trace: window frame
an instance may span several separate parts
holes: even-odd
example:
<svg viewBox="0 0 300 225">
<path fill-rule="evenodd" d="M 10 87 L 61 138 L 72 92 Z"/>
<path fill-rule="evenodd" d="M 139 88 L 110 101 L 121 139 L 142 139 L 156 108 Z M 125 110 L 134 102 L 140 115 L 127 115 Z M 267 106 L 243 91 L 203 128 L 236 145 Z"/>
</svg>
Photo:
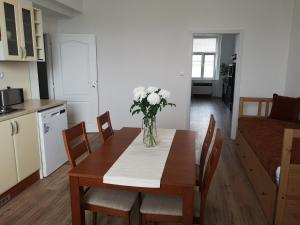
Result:
<svg viewBox="0 0 300 225">
<path fill-rule="evenodd" d="M 216 51 L 214 52 L 193 52 L 194 44 L 191 46 L 193 46 L 192 51 L 192 65 L 193 63 L 193 56 L 196 55 L 201 55 L 201 72 L 200 77 L 193 77 L 193 73 L 192 76 L 192 80 L 215 80 L 216 78 L 217 56 L 218 58 L 219 45 L 220 37 L 218 36 L 193 36 L 193 43 L 195 39 L 216 39 Z M 214 57 L 214 64 L 213 77 L 210 78 L 204 77 L 204 72 L 205 56 L 208 55 L 213 55 Z"/>
</svg>

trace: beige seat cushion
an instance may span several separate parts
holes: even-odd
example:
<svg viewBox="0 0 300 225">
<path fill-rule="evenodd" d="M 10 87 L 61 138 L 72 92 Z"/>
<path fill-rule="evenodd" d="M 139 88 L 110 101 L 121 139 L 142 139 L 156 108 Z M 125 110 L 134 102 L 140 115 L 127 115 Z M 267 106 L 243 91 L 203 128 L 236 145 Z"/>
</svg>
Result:
<svg viewBox="0 0 300 225">
<path fill-rule="evenodd" d="M 143 214 L 168 215 L 173 216 L 182 216 L 182 199 L 178 197 L 161 195 L 151 194 L 146 194 L 142 202 L 141 209 L 140 207 L 140 212 Z M 201 197 L 199 192 L 195 190 L 194 207 L 194 215 L 195 217 L 199 217 L 200 213 L 200 199 Z"/>
<path fill-rule="evenodd" d="M 120 210 L 127 212 L 131 210 L 138 196 L 138 193 L 124 191 L 116 190 L 105 189 L 95 188 L 90 188 L 90 190 L 85 194 L 84 199 L 85 202 L 94 205 L 113 209 Z"/>
</svg>

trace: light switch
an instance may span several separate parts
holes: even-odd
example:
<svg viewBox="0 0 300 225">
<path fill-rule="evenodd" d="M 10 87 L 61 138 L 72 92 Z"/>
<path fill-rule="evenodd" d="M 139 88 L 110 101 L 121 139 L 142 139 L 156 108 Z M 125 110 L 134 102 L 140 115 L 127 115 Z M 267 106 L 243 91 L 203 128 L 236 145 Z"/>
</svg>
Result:
<svg viewBox="0 0 300 225">
<path fill-rule="evenodd" d="M 4 72 L 0 72 L 0 79 L 3 79 L 4 77 Z"/>
</svg>

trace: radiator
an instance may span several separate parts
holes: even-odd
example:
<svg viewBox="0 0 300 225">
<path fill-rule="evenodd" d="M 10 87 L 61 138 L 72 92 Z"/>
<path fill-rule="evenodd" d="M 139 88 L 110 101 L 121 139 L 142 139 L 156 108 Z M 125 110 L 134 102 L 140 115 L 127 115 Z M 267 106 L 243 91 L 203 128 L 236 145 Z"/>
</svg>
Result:
<svg viewBox="0 0 300 225">
<path fill-rule="evenodd" d="M 192 94 L 205 95 L 212 95 L 213 93 L 213 86 L 211 82 L 205 82 L 201 83 L 192 83 Z"/>
</svg>

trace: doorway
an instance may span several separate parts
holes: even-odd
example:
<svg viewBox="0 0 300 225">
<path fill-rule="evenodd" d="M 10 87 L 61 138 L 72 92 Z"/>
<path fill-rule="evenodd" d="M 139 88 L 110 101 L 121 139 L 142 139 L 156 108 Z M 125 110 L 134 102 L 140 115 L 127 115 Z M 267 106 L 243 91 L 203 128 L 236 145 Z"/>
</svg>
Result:
<svg viewBox="0 0 300 225">
<path fill-rule="evenodd" d="M 53 78 L 55 99 L 63 100 L 67 101 L 68 113 L 68 121 L 70 126 L 78 123 L 85 120 L 87 131 L 90 132 L 96 132 L 97 130 L 96 118 L 98 115 L 98 106 L 99 102 L 98 97 L 97 58 L 96 60 L 96 39 L 95 35 L 83 34 L 56 34 L 51 35 L 52 51 L 52 58 Z"/>
<path fill-rule="evenodd" d="M 239 79 L 238 75 L 240 63 L 240 46 L 241 34 L 238 32 L 234 32 L 230 33 L 194 33 L 192 41 L 192 65 L 190 111 L 190 128 L 197 131 L 200 135 L 199 140 L 203 139 L 209 122 L 210 114 L 215 114 L 217 122 L 220 114 L 224 115 L 221 122 L 227 124 L 222 124 L 223 133 L 230 137 L 233 137 L 235 132 L 235 117 L 237 116 L 236 99 L 238 99 L 239 91 L 239 84 L 237 87 L 237 93 L 235 93 L 237 84 L 239 83 Z M 224 122 L 224 117 L 227 120 Z"/>
<path fill-rule="evenodd" d="M 38 63 L 39 95 L 41 99 L 63 100 L 67 102 L 68 118 L 68 123 L 69 127 L 85 120 L 87 132 L 97 132 L 98 130 L 96 120 L 99 110 L 98 85 L 96 46 L 96 39 L 95 35 L 85 34 L 53 34 L 51 35 L 46 35 L 45 38 L 46 62 Z"/>
</svg>

